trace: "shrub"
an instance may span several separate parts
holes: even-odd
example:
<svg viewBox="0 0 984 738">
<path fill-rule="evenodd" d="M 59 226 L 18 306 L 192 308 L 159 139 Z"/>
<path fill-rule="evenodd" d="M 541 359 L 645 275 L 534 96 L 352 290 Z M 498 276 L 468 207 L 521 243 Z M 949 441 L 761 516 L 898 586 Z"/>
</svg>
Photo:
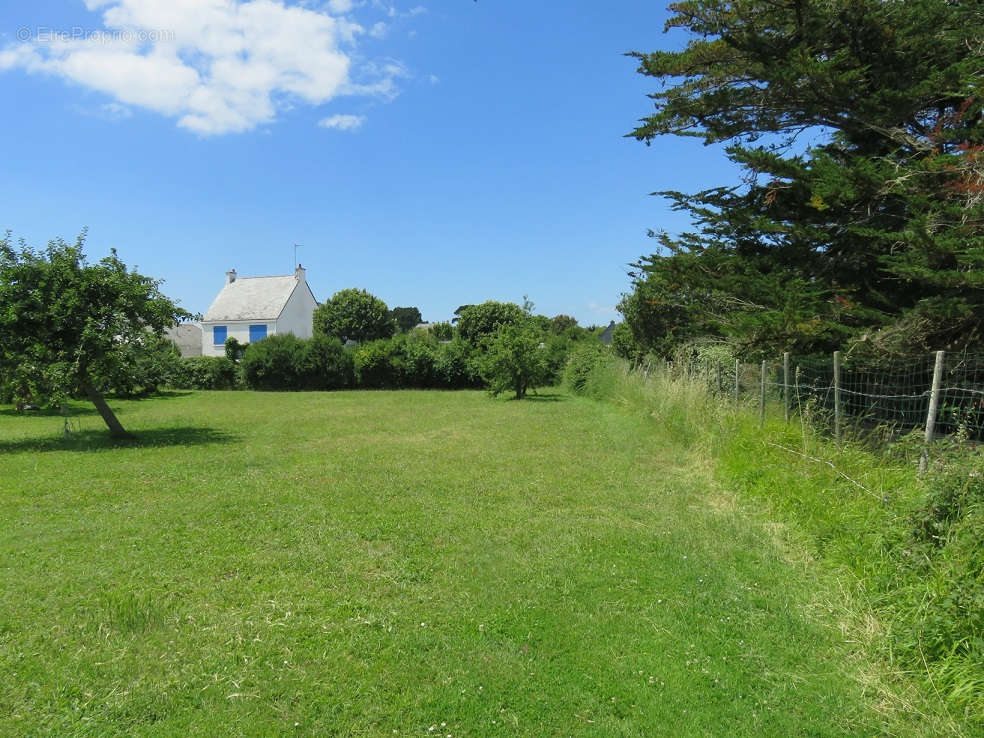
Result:
<svg viewBox="0 0 984 738">
<path fill-rule="evenodd" d="M 437 349 L 436 341 L 425 335 L 411 334 L 402 336 L 394 340 L 396 350 L 402 355 L 403 386 L 421 388 L 427 388 L 435 385 L 435 365 Z"/>
<path fill-rule="evenodd" d="M 433 337 L 434 338 L 439 341 L 451 341 L 454 337 L 454 329 L 450 322 L 440 322 L 431 326 L 430 332 Z"/>
<path fill-rule="evenodd" d="M 229 336 L 225 341 L 224 346 L 225 357 L 235 362 L 241 359 L 248 344 L 242 344 L 234 337 Z"/>
<path fill-rule="evenodd" d="M 358 345 L 354 351 L 354 364 L 358 386 L 369 388 L 393 388 L 401 386 L 404 375 L 403 357 L 397 346 L 395 341 L 380 339 Z"/>
<path fill-rule="evenodd" d="M 119 347 L 118 354 L 118 361 L 111 366 L 111 372 L 94 373 L 92 377 L 96 386 L 106 392 L 122 397 L 142 397 L 153 393 L 165 386 L 171 385 L 178 374 L 181 358 L 177 347 L 167 339 L 148 332 L 136 340 Z"/>
<path fill-rule="evenodd" d="M 611 357 L 601 344 L 593 341 L 583 343 L 576 347 L 571 353 L 566 364 L 564 376 L 564 384 L 575 394 L 585 394 L 586 386 L 591 375 L 599 365 Z"/>
<path fill-rule="evenodd" d="M 522 399 L 530 388 L 541 386 L 547 382 L 550 372 L 545 347 L 541 347 L 543 334 L 535 328 L 531 321 L 524 321 L 519 324 L 507 324 L 500 327 L 489 342 L 487 352 L 481 362 L 482 374 L 486 381 L 490 392 L 494 397 L 506 391 L 514 391 L 516 399 Z"/>
<path fill-rule="evenodd" d="M 266 338 L 249 345 L 241 364 L 246 385 L 253 389 L 290 391 L 307 390 L 331 390 L 352 386 L 354 373 L 352 356 L 343 347 L 338 339 L 319 335 L 312 339 L 301 339 L 291 334 L 278 334 Z"/>
<path fill-rule="evenodd" d="M 476 357 L 470 344 L 461 338 L 456 338 L 450 342 L 439 345 L 436 351 L 434 369 L 435 386 L 452 389 L 457 389 L 481 386 L 482 382 L 479 370 L 476 366 Z"/>
<path fill-rule="evenodd" d="M 298 389 L 319 390 L 333 390 L 353 386 L 355 378 L 354 362 L 352 352 L 346 350 L 338 339 L 321 336 L 316 336 L 304 342 L 301 360 L 302 364 L 297 374 L 301 385 Z"/>
<path fill-rule="evenodd" d="M 238 386 L 237 371 L 235 363 L 224 357 L 194 356 L 181 358 L 176 366 L 176 370 L 169 383 L 172 387 L 182 389 L 213 390 L 224 390 L 233 389 Z"/>
<path fill-rule="evenodd" d="M 262 390 L 301 390 L 304 371 L 304 341 L 291 334 L 277 334 L 253 343 L 248 348 L 244 355 L 241 363 L 244 379 L 249 388 Z"/>
</svg>

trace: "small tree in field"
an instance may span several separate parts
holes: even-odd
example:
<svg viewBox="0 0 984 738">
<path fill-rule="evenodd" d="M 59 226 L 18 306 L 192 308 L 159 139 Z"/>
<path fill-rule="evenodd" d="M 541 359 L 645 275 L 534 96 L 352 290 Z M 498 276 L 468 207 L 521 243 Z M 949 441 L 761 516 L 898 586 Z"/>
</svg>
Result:
<svg viewBox="0 0 984 738">
<path fill-rule="evenodd" d="M 529 389 L 544 385 L 551 376 L 546 349 L 542 348 L 543 336 L 530 319 L 501 326 L 491 338 L 486 354 L 482 362 L 482 374 L 486 381 L 490 393 L 495 396 L 507 391 L 513 391 L 516 399 L 522 399 Z"/>
<path fill-rule="evenodd" d="M 84 231 L 73 246 L 57 239 L 39 252 L 22 243 L 15 249 L 7 235 L 0 239 L 0 376 L 19 391 L 40 390 L 51 400 L 59 400 L 77 388 L 82 390 L 94 404 L 114 437 L 130 437 L 105 401 L 95 378 L 116 375 L 127 360 L 127 347 L 145 340 L 148 332 L 160 335 L 165 329 L 193 316 L 158 291 L 160 282 L 127 269 L 114 251 L 95 265 L 88 264 L 83 253 Z"/>
</svg>

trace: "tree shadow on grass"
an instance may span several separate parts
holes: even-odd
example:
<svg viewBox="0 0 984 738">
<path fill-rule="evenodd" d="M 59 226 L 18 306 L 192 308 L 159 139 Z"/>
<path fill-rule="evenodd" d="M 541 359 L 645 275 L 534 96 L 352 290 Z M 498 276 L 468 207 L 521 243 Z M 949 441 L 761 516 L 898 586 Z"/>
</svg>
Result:
<svg viewBox="0 0 984 738">
<path fill-rule="evenodd" d="M 544 393 L 534 394 L 528 393 L 523 399 L 523 401 L 540 402 L 563 402 L 569 400 L 569 396 L 561 393 Z"/>
<path fill-rule="evenodd" d="M 60 417 L 64 415 L 70 417 L 90 416 L 97 414 L 96 408 L 76 399 L 69 403 L 64 410 L 59 407 L 51 407 L 19 411 L 12 407 L 6 407 L 0 410 L 0 417 L 28 418 L 33 417 Z M 131 397 L 111 395 L 106 398 L 112 402 L 123 401 L 138 402 L 144 400 L 163 400 L 180 399 L 190 396 L 194 393 L 189 390 L 165 390 L 148 395 L 139 397 Z M 114 407 L 114 412 L 121 413 L 118 407 Z"/>
<path fill-rule="evenodd" d="M 55 452 L 59 451 L 92 452 L 113 449 L 142 449 L 159 447 L 192 446 L 233 443 L 239 440 L 239 436 L 227 432 L 205 427 L 173 427 L 132 431 L 134 439 L 113 439 L 106 430 L 86 430 L 74 432 L 67 436 L 48 436 L 28 438 L 11 441 L 0 440 L 0 454 L 30 451 L 35 452 Z"/>
<path fill-rule="evenodd" d="M 12 407 L 0 410 L 0 417 L 26 418 L 37 417 L 60 417 L 64 414 L 60 408 L 46 408 L 34 410 L 30 410 L 18 411 Z M 64 415 L 68 417 L 75 417 L 95 415 L 96 411 L 94 407 L 69 407 Z"/>
</svg>

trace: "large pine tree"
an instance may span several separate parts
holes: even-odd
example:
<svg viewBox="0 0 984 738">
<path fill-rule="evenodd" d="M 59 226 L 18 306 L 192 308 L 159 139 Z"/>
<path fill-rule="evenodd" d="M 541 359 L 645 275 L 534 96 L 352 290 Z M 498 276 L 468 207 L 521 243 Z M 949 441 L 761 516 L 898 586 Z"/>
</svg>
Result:
<svg viewBox="0 0 984 738">
<path fill-rule="evenodd" d="M 727 155 L 744 169 L 743 180 L 693 194 L 660 192 L 693 218 L 694 230 L 680 234 L 655 233 L 661 249 L 636 264 L 634 293 L 623 302 L 627 321 L 643 347 L 665 349 L 668 337 L 708 333 L 728 336 L 749 354 L 825 350 L 851 343 L 890 352 L 981 346 L 984 325 L 984 6 L 979 0 L 692 0 L 673 4 L 669 26 L 688 30 L 694 36 L 682 52 L 637 53 L 641 73 L 661 81 L 663 89 L 651 95 L 656 108 L 631 135 L 646 142 L 667 134 L 698 137 L 706 143 L 727 143 Z M 803 147 L 803 138 L 819 142 Z"/>
</svg>

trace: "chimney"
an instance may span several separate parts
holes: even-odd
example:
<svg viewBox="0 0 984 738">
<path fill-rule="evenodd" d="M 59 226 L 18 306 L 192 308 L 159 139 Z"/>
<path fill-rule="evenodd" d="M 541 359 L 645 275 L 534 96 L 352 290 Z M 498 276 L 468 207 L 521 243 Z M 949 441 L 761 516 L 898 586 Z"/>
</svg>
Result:
<svg viewBox="0 0 984 738">
<path fill-rule="evenodd" d="M 295 277 L 298 281 L 302 283 L 306 281 L 306 270 L 299 263 L 295 271 Z"/>
<path fill-rule="evenodd" d="M 237 273 L 234 268 L 227 272 L 226 271 L 227 280 L 227 284 L 230 284 L 236 281 Z"/>
</svg>

